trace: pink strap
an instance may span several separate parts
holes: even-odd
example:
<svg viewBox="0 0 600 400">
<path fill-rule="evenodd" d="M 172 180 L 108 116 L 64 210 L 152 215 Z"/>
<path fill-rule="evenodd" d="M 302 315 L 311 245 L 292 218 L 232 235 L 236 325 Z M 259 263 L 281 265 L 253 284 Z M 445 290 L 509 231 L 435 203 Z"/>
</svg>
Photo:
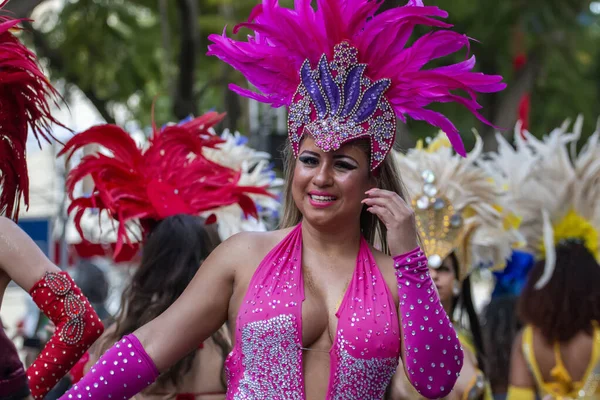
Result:
<svg viewBox="0 0 600 400">
<path fill-rule="evenodd" d="M 463 358 L 463 352 L 457 335 L 447 315 L 442 306 L 432 280 L 429 274 L 426 257 L 419 247 L 410 252 L 394 258 L 400 303 L 399 307 L 402 325 L 404 352 L 405 357 L 404 361 L 410 382 L 420 394 L 428 398 L 438 398 L 445 397 L 452 389 L 457 379 L 462 366 Z"/>
<path fill-rule="evenodd" d="M 135 335 L 131 334 L 124 337 L 104 354 L 85 376 L 65 394 L 58 400 L 69 400 L 82 398 L 87 399 L 128 399 L 140 392 L 154 382 L 160 373 Z"/>
</svg>

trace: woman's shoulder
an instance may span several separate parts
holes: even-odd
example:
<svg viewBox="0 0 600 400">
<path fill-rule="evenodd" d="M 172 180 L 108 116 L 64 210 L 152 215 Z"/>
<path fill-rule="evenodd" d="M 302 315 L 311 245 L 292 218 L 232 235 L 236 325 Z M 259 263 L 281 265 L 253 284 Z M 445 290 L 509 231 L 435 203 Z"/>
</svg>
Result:
<svg viewBox="0 0 600 400">
<path fill-rule="evenodd" d="M 370 245 L 371 252 L 377 264 L 383 272 L 383 269 L 393 271 L 393 266 L 394 262 L 393 257 L 377 249 Z"/>
<path fill-rule="evenodd" d="M 4 216 L 0 216 L 0 227 L 2 227 L 2 228 L 10 226 L 11 224 L 15 224 L 10 219 Z"/>
<path fill-rule="evenodd" d="M 398 300 L 397 287 L 397 283 L 394 266 L 394 262 L 393 258 L 389 255 L 371 246 L 370 250 L 374 258 L 378 268 L 390 290 L 392 296 L 397 303 Z"/>
<path fill-rule="evenodd" d="M 220 260 L 219 264 L 223 265 L 223 261 L 228 265 L 232 266 L 236 271 L 242 265 L 251 265 L 261 261 L 268 253 L 272 249 L 291 231 L 291 228 L 264 232 L 241 232 L 232 236 L 220 244 L 213 252 L 209 258 L 211 262 L 216 259 Z"/>
<path fill-rule="evenodd" d="M 257 231 L 249 232 L 241 232 L 233 235 L 218 246 L 221 251 L 244 251 L 244 254 L 255 252 L 259 252 L 265 248 L 272 248 L 284 238 L 293 228 L 287 228 L 278 230 L 261 232 Z"/>
</svg>

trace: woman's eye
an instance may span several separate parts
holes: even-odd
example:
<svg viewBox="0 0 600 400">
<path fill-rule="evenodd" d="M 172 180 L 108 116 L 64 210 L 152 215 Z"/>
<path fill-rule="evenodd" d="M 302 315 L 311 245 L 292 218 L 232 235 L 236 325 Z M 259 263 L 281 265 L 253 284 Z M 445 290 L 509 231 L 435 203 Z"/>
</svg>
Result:
<svg viewBox="0 0 600 400">
<path fill-rule="evenodd" d="M 314 157 L 308 156 L 300 156 L 299 159 L 300 162 L 307 165 L 314 165 L 318 164 L 318 160 Z"/>
<path fill-rule="evenodd" d="M 357 167 L 349 163 L 345 162 L 338 162 L 336 165 L 340 168 L 347 170 L 353 170 Z"/>
</svg>

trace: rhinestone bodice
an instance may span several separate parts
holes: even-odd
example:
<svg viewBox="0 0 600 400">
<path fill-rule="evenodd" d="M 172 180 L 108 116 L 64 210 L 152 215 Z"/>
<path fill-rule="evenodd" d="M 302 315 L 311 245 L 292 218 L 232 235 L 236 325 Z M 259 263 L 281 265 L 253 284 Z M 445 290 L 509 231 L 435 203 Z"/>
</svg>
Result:
<svg viewBox="0 0 600 400">
<path fill-rule="evenodd" d="M 236 345 L 226 361 L 228 380 L 227 399 L 296 399 L 305 400 L 302 360 L 302 303 L 305 298 L 301 264 L 302 242 L 301 225 L 297 225 L 266 257 L 257 268 L 237 316 Z M 400 354 L 400 337 L 397 312 L 390 292 L 378 268 L 365 240 L 362 238 L 354 274 L 337 313 L 338 323 L 336 335 L 330 357 L 331 366 L 327 399 L 370 400 L 382 399 L 386 388 L 395 372 Z"/>
</svg>

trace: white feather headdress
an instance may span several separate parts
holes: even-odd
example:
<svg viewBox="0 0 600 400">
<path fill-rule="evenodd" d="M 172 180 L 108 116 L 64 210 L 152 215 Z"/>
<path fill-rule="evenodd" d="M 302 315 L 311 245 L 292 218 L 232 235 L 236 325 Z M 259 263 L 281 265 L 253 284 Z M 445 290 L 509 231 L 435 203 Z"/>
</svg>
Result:
<svg viewBox="0 0 600 400">
<path fill-rule="evenodd" d="M 545 271 L 536 284 L 536 288 L 541 288 L 551 279 L 555 262 L 555 246 L 563 240 L 575 239 L 582 240 L 590 251 L 598 258 L 598 231 L 600 226 L 600 150 L 598 130 L 591 136 L 583 150 L 577 156 L 575 146 L 581 135 L 583 120 L 580 115 L 569 131 L 570 124 L 569 119 L 540 140 L 527 131 L 523 132 L 523 136 L 518 134 L 519 126 L 515 132 L 515 146 L 514 150 L 501 135 L 497 135 L 499 149 L 497 153 L 490 154 L 483 164 L 488 171 L 496 173 L 497 179 L 504 179 L 509 188 L 510 197 L 516 212 L 522 219 L 520 230 L 527 242 L 527 250 L 545 260 Z"/>
<path fill-rule="evenodd" d="M 277 178 L 270 164 L 271 157 L 269 153 L 256 150 L 246 145 L 248 140 L 238 132 L 232 133 L 227 129 L 221 134 L 221 138 L 226 141 L 216 149 L 204 148 L 204 155 L 213 161 L 241 172 L 240 185 L 261 186 L 267 187 L 272 194 L 279 195 L 284 182 L 282 178 Z M 263 196 L 256 196 L 250 195 L 254 201 L 259 211 L 259 219 L 251 217 L 245 218 L 241 208 L 237 205 L 232 205 L 220 208 L 211 213 L 217 215 L 219 237 L 224 240 L 236 233 L 244 231 L 267 231 L 265 220 L 271 218 L 277 219 L 281 205 L 280 200 Z"/>
<path fill-rule="evenodd" d="M 418 228 L 430 265 L 435 268 L 440 266 L 444 258 L 454 251 L 459 259 L 459 280 L 467 277 L 474 267 L 503 267 L 511 254 L 513 245 L 520 240 L 514 225 L 515 218 L 505 206 L 502 198 L 506 192 L 499 183 L 495 181 L 487 171 L 476 164 L 482 153 L 482 141 L 476 133 L 476 143 L 474 149 L 464 158 L 454 153 L 448 141 L 440 135 L 425 148 L 420 145 L 406 154 L 394 153 L 404 182 L 407 187 L 415 213 Z"/>
</svg>

